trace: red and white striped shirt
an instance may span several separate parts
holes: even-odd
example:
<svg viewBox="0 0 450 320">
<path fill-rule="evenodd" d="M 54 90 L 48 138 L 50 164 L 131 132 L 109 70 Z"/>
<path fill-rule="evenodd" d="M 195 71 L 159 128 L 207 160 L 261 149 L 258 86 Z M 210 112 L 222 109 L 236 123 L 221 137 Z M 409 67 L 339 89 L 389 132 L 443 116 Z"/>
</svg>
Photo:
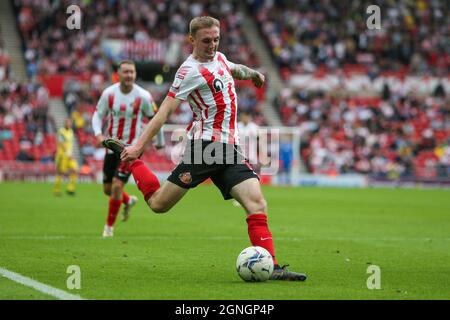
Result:
<svg viewBox="0 0 450 320">
<path fill-rule="evenodd" d="M 169 91 L 168 96 L 182 100 L 187 100 L 193 112 L 193 120 L 187 128 L 187 135 L 189 139 L 201 139 L 209 141 L 215 141 L 232 144 L 239 144 L 239 138 L 237 124 L 237 97 L 235 89 L 235 83 L 230 70 L 234 67 L 233 63 L 228 61 L 224 54 L 217 52 L 213 60 L 209 62 L 203 63 L 195 60 L 191 54 L 187 59 L 180 67 L 175 75 L 175 79 Z"/>
<path fill-rule="evenodd" d="M 152 96 L 149 92 L 138 85 L 134 84 L 131 92 L 124 94 L 120 89 L 120 82 L 110 86 L 104 90 L 98 103 L 96 109 L 97 113 L 101 118 L 107 116 L 109 119 L 107 132 L 108 136 L 116 138 L 127 144 L 135 144 L 141 133 L 143 125 L 142 116 L 153 117 L 157 108 Z"/>
</svg>

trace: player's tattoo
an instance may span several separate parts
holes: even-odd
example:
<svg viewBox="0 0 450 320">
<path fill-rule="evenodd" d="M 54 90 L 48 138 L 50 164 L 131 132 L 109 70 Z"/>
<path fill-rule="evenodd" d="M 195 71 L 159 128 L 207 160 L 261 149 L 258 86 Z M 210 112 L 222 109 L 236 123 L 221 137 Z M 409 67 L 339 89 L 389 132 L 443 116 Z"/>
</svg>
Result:
<svg viewBox="0 0 450 320">
<path fill-rule="evenodd" d="M 251 79 L 255 76 L 257 72 L 254 70 L 244 65 L 238 64 L 235 65 L 235 66 L 231 71 L 233 77 L 238 80 L 246 80 Z"/>
</svg>

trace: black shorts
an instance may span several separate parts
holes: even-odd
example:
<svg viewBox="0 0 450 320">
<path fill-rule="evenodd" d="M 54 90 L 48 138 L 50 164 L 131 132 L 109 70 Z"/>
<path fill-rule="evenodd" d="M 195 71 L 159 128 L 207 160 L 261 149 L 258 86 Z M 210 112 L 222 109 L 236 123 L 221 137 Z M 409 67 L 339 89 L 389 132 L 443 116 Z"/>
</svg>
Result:
<svg viewBox="0 0 450 320">
<path fill-rule="evenodd" d="M 172 172 L 167 180 L 185 189 L 193 188 L 210 177 L 213 182 L 220 190 L 225 200 L 231 199 L 230 191 L 233 187 L 241 182 L 251 178 L 259 178 L 241 151 L 239 146 L 217 142 L 198 140 L 188 140 L 182 161 Z"/>
<path fill-rule="evenodd" d="M 129 178 L 131 174 L 130 164 L 127 162 L 123 162 L 120 160 L 120 156 L 114 153 L 108 153 L 108 150 L 105 155 L 103 167 L 103 183 L 112 183 L 113 177 L 115 177 L 122 181 L 122 182 L 127 183 Z"/>
</svg>

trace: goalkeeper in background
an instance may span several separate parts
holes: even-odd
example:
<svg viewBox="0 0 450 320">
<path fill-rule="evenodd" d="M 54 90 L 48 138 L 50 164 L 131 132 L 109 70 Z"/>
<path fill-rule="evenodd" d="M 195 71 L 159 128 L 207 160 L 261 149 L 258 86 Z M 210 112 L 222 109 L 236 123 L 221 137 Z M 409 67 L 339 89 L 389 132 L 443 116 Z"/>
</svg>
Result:
<svg viewBox="0 0 450 320">
<path fill-rule="evenodd" d="M 63 176 L 69 173 L 69 183 L 66 190 L 67 194 L 71 195 L 75 195 L 75 186 L 77 179 L 78 169 L 78 165 L 76 161 L 73 156 L 73 149 L 74 133 L 72 129 L 72 120 L 69 118 L 67 118 L 64 123 L 64 127 L 60 128 L 57 134 L 57 141 L 58 139 L 55 161 L 57 173 L 55 178 L 54 193 L 55 196 L 61 196 L 61 184 Z"/>
</svg>

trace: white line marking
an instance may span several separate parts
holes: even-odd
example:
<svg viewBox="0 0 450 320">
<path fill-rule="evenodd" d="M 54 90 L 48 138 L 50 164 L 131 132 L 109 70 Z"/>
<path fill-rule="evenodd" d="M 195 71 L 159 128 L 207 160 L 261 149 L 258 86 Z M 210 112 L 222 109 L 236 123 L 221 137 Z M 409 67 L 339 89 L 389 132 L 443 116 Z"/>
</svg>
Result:
<svg viewBox="0 0 450 320">
<path fill-rule="evenodd" d="M 436 238 L 430 237 L 368 237 L 354 236 L 338 237 L 340 236 L 332 237 L 309 237 L 275 237 L 275 240 L 299 242 L 306 241 L 314 241 L 318 240 L 329 241 L 394 241 L 392 242 L 400 241 L 416 241 L 420 242 L 435 241 L 450 241 L 449 237 Z M 153 235 L 144 236 L 122 235 L 119 240 L 215 240 L 219 241 L 228 240 L 246 240 L 249 238 L 245 236 L 240 237 L 238 236 L 169 236 L 159 235 L 151 236 Z M 98 239 L 103 240 L 102 236 L 93 236 L 85 235 L 73 236 L 58 235 L 54 236 L 0 236 L 0 239 L 7 240 L 85 240 L 93 240 Z"/>
<path fill-rule="evenodd" d="M 86 300 L 78 295 L 74 295 L 59 289 L 55 288 L 19 274 L 0 267 L 0 275 L 20 284 L 30 287 L 45 294 L 52 296 L 61 300 Z"/>
</svg>

